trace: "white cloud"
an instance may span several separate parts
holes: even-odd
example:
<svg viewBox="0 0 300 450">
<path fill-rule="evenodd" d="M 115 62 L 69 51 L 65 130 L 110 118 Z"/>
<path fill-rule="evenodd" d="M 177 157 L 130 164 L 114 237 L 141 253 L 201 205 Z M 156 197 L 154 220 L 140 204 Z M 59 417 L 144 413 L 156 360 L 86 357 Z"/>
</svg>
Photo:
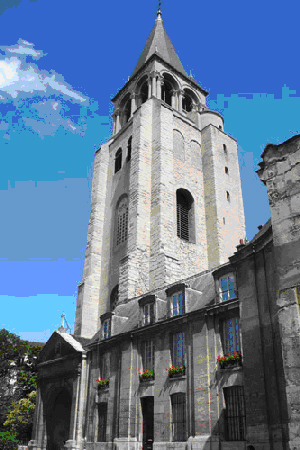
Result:
<svg viewBox="0 0 300 450">
<path fill-rule="evenodd" d="M 18 47 L 14 48 L 7 48 L 7 51 L 11 53 L 23 54 L 32 56 L 36 58 L 40 58 L 42 56 L 41 53 L 41 52 L 34 50 L 34 49 L 19 45 Z"/>
<path fill-rule="evenodd" d="M 13 98 L 17 98 L 20 92 L 25 92 L 33 94 L 41 91 L 47 94 L 47 90 L 52 94 L 51 90 L 61 93 L 77 102 L 83 103 L 88 99 L 74 91 L 70 85 L 64 81 L 63 76 L 45 71 L 41 71 L 36 64 L 30 64 L 25 61 L 29 57 L 38 59 L 44 55 L 42 51 L 33 49 L 34 44 L 19 38 L 18 44 L 11 46 L 1 46 L 0 50 L 5 52 L 5 56 L 1 58 L 0 53 L 0 90 L 11 96 Z M 61 82 L 56 78 L 61 78 Z M 4 97 L 0 95 L 0 100 Z M 12 52 L 15 55 L 11 56 Z"/>
</svg>

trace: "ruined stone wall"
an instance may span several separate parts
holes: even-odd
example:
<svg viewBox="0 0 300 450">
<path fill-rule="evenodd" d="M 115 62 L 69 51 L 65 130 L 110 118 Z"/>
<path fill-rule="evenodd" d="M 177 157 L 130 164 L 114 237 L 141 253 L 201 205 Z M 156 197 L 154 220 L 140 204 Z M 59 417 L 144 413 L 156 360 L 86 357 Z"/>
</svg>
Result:
<svg viewBox="0 0 300 450">
<path fill-rule="evenodd" d="M 283 407 L 283 439 L 289 449 L 300 447 L 299 413 L 300 407 L 300 383 L 299 368 L 300 346 L 300 329 L 299 306 L 297 300 L 296 289 L 300 282 L 300 148 L 300 136 L 295 136 L 280 145 L 268 144 L 262 156 L 261 168 L 258 173 L 262 181 L 266 184 L 270 205 L 274 244 L 274 255 L 276 270 L 276 277 L 274 281 L 275 291 L 273 302 L 274 316 L 274 327 L 277 331 L 275 344 L 278 348 L 279 360 L 279 368 L 282 373 L 280 388 L 280 396 Z"/>
</svg>

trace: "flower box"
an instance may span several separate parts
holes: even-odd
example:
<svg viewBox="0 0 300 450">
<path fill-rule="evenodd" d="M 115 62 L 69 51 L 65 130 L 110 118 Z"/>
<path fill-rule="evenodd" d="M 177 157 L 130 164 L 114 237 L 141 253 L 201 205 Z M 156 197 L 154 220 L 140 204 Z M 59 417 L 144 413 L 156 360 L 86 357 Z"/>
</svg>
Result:
<svg viewBox="0 0 300 450">
<path fill-rule="evenodd" d="M 98 383 L 98 388 L 101 389 L 110 387 L 109 386 L 109 379 L 105 378 L 101 379 L 96 379 L 97 385 Z"/>
<path fill-rule="evenodd" d="M 140 372 L 139 373 L 140 378 L 140 382 L 144 382 L 148 381 L 153 380 L 155 379 L 155 375 L 154 370 L 148 370 L 147 368 L 147 370 Z"/>
<path fill-rule="evenodd" d="M 179 378 L 185 375 L 185 366 L 181 365 L 183 366 L 171 366 L 170 368 L 166 369 L 168 372 L 169 378 Z"/>
<path fill-rule="evenodd" d="M 242 366 L 242 356 L 240 353 L 236 352 L 232 353 L 228 353 L 227 355 L 222 356 L 218 356 L 217 361 L 218 362 L 221 369 L 225 369 L 230 368 Z"/>
</svg>

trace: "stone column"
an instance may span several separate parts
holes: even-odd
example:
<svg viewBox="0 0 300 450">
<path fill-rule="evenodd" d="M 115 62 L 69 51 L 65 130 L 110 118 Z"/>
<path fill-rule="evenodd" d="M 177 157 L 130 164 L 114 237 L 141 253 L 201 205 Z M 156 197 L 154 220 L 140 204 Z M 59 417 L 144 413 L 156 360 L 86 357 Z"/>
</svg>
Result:
<svg viewBox="0 0 300 450">
<path fill-rule="evenodd" d="M 130 116 L 131 118 L 134 112 L 135 112 L 137 108 L 136 103 L 136 97 L 137 97 L 135 93 L 132 93 L 130 97 L 131 99 L 131 116 Z"/>
<path fill-rule="evenodd" d="M 113 120 L 113 135 L 117 134 L 116 133 L 116 116 L 113 112 L 112 116 Z"/>
<path fill-rule="evenodd" d="M 178 103 L 177 108 L 179 112 L 182 112 L 182 102 L 183 94 L 183 90 L 179 90 L 177 91 L 177 95 Z"/>
<path fill-rule="evenodd" d="M 150 99 L 152 94 L 151 89 L 151 78 L 149 75 L 147 80 L 148 86 L 148 99 Z"/>
<path fill-rule="evenodd" d="M 120 111 L 118 108 L 115 112 L 115 118 L 116 116 L 115 125 L 115 134 L 117 134 L 120 130 L 121 126 L 120 128 Z"/>
<path fill-rule="evenodd" d="M 152 96 L 155 97 L 157 96 L 156 82 L 156 78 L 157 74 L 156 72 L 153 72 L 149 75 L 151 75 L 152 87 Z"/>
<path fill-rule="evenodd" d="M 195 114 L 195 122 L 198 128 L 201 129 L 201 117 L 200 113 L 201 109 L 201 106 L 197 106 L 197 105 L 193 103 L 192 108 L 192 110 Z"/>
<path fill-rule="evenodd" d="M 158 99 L 161 99 L 162 96 L 161 89 L 163 82 L 163 77 L 160 75 L 159 74 L 157 78 L 157 81 L 156 88 L 157 86 L 156 95 Z"/>
<path fill-rule="evenodd" d="M 177 109 L 176 106 L 177 101 L 176 100 L 177 96 L 177 92 L 176 90 L 172 90 L 171 93 L 172 94 L 171 103 L 172 108 Z"/>
</svg>

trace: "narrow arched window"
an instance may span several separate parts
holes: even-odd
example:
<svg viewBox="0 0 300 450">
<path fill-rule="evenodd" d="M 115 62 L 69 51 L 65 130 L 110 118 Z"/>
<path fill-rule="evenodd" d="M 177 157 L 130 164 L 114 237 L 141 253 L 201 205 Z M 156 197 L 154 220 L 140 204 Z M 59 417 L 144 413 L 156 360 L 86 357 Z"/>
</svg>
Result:
<svg viewBox="0 0 300 450">
<path fill-rule="evenodd" d="M 119 297 L 119 285 L 117 285 L 112 289 L 110 297 L 110 310 L 113 311 L 116 307 L 118 303 Z"/>
<path fill-rule="evenodd" d="M 225 155 L 227 155 L 228 154 L 227 147 L 224 143 L 223 146 L 223 150 Z"/>
<path fill-rule="evenodd" d="M 127 153 L 127 160 L 130 161 L 131 159 L 132 142 L 132 136 L 130 136 L 128 140 Z"/>
<path fill-rule="evenodd" d="M 183 189 L 179 189 L 176 193 L 177 209 L 177 236 L 187 241 L 191 241 L 192 223 L 192 216 L 191 212 L 193 201 L 193 199 L 189 191 Z"/>
<path fill-rule="evenodd" d="M 115 173 L 116 173 L 121 169 L 122 165 L 122 150 L 123 149 L 119 148 L 116 154 L 115 159 Z"/>
<path fill-rule="evenodd" d="M 128 201 L 127 197 L 124 197 L 119 203 L 117 211 L 117 231 L 116 244 L 117 246 L 122 243 L 126 241 L 127 241 L 128 227 Z"/>
<path fill-rule="evenodd" d="M 228 174 L 229 173 L 228 168 L 229 167 L 225 166 L 225 173 Z"/>
<path fill-rule="evenodd" d="M 230 195 L 228 191 L 226 191 L 227 201 L 230 202 Z"/>
</svg>

